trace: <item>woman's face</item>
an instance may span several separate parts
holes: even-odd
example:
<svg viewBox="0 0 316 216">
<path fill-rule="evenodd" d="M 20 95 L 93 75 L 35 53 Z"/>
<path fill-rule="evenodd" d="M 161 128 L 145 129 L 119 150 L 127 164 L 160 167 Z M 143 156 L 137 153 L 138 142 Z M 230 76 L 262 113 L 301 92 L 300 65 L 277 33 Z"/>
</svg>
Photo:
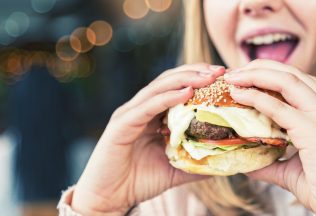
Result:
<svg viewBox="0 0 316 216">
<path fill-rule="evenodd" d="M 252 60 L 257 58 L 274 60 L 293 65 L 306 72 L 310 72 L 315 65 L 316 55 L 316 0 L 219 0 L 204 0 L 203 5 L 207 29 L 212 41 L 226 64 L 232 68 L 241 66 Z"/>
</svg>

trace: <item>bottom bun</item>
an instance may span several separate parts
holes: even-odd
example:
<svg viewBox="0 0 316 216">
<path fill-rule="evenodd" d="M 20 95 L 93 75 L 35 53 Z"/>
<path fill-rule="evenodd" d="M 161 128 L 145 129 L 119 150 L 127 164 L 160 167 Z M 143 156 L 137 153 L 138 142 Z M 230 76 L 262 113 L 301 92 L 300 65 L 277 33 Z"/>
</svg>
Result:
<svg viewBox="0 0 316 216">
<path fill-rule="evenodd" d="M 169 159 L 170 164 L 175 167 L 189 173 L 207 175 L 217 175 L 224 176 L 233 175 L 239 173 L 245 173 L 263 168 L 271 164 L 284 154 L 286 147 L 279 147 L 260 145 L 260 146 L 251 148 L 234 150 L 218 155 L 212 156 L 208 156 L 200 160 L 196 160 L 190 157 L 190 156 L 185 150 L 182 146 L 176 149 L 171 147 L 168 143 L 166 149 L 166 153 Z"/>
</svg>

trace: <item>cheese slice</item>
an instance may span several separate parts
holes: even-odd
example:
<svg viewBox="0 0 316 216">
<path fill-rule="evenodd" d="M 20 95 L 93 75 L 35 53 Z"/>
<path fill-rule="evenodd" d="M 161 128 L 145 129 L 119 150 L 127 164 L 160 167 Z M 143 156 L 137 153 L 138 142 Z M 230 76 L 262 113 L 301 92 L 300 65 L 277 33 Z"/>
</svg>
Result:
<svg viewBox="0 0 316 216">
<path fill-rule="evenodd" d="M 212 124 L 221 126 L 226 127 L 230 127 L 230 126 L 222 117 L 218 115 L 207 111 L 199 110 L 196 113 L 196 119 L 200 122 L 206 122 Z"/>
</svg>

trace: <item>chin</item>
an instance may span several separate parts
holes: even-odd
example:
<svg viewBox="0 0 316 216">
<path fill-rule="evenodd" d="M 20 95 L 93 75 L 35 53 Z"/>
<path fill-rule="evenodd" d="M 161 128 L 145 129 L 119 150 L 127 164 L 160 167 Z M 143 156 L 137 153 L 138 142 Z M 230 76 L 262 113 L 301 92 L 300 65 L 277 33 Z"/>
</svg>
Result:
<svg viewBox="0 0 316 216">
<path fill-rule="evenodd" d="M 166 123 L 161 130 L 166 142 L 166 154 L 168 157 L 171 165 L 186 172 L 190 173 L 206 175 L 219 175 L 224 176 L 233 175 L 239 173 L 245 173 L 263 168 L 271 164 L 283 155 L 290 141 L 287 132 L 270 119 L 252 107 L 245 106 L 234 101 L 230 96 L 230 89 L 232 86 L 228 84 L 220 77 L 211 85 L 198 89 L 194 89 L 194 96 L 187 103 L 178 105 L 168 110 Z M 281 95 L 275 92 L 258 89 L 283 101 L 284 100 Z"/>
</svg>

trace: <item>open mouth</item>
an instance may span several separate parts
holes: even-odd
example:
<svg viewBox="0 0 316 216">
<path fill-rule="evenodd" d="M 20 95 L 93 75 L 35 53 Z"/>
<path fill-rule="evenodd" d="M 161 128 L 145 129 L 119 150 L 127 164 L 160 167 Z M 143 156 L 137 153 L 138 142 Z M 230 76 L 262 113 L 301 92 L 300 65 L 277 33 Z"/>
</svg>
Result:
<svg viewBox="0 0 316 216">
<path fill-rule="evenodd" d="M 282 62 L 286 62 L 294 51 L 297 46 L 299 42 L 299 38 L 293 34 L 285 33 L 268 33 L 270 34 L 259 35 L 251 37 L 244 39 L 241 43 L 241 47 L 244 53 L 245 53 L 249 60 L 260 59 L 268 59 L 277 61 Z"/>
</svg>

